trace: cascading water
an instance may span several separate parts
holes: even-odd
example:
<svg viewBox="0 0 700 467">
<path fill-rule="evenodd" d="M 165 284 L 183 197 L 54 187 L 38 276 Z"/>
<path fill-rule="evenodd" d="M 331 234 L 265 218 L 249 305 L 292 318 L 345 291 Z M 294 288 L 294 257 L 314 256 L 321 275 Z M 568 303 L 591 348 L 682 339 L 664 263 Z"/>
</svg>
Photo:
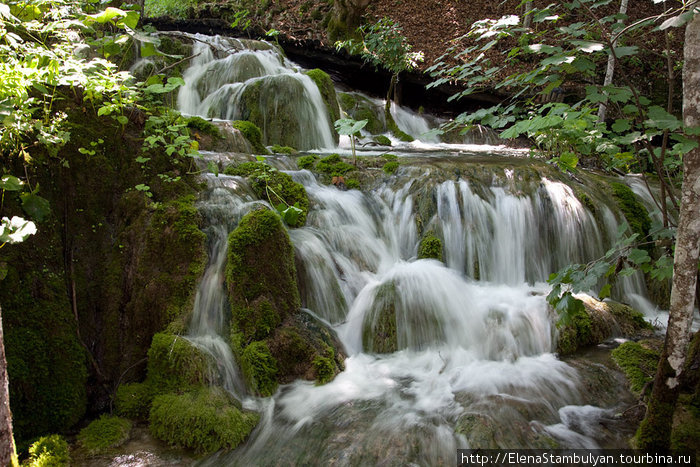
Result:
<svg viewBox="0 0 700 467">
<path fill-rule="evenodd" d="M 210 263 L 200 285 L 188 340 L 213 355 L 220 367 L 224 386 L 243 400 L 244 407 L 261 411 L 262 420 L 247 442 L 235 452 L 211 457 L 203 465 L 251 465 L 276 463 L 285 458 L 293 463 L 355 465 L 394 461 L 422 464 L 452 463 L 456 449 L 472 447 L 623 447 L 628 433 L 612 415 L 621 397 L 579 391 L 584 383 L 581 367 L 561 361 L 553 353 L 557 337 L 555 318 L 545 301 L 548 274 L 569 263 L 589 261 L 603 255 L 614 240 L 621 218 L 602 203 L 595 215 L 579 201 L 572 189 L 544 168 L 522 171 L 522 164 L 488 154 L 486 162 L 464 152 L 468 148 L 424 141 L 416 146 L 423 161 L 402 165 L 397 175 L 377 180 L 370 191 L 342 190 L 320 184 L 312 172 L 295 169 L 288 159 L 267 159 L 304 185 L 311 201 L 306 227 L 289 230 L 297 255 L 299 281 L 304 307 L 335 329 L 347 353 L 344 371 L 322 387 L 300 380 L 284 386 L 271 398 L 262 400 L 247 396 L 227 344 L 220 336 L 225 333 L 227 306 L 223 287 L 226 235 L 255 203 L 241 178 L 207 175 L 209 189 L 199 206 L 209 226 Z M 252 119 L 254 107 L 279 110 L 288 101 L 299 98 L 310 111 L 298 111 L 298 128 L 312 121 L 314 129 L 300 129 L 299 134 L 312 135 L 296 148 L 333 147 L 328 117 L 315 85 L 267 44 L 196 36 L 194 61 L 184 75 L 186 83 L 179 95 L 179 107 L 187 113 L 226 119 Z M 432 230 L 443 242 L 444 262 L 416 258 L 421 234 Z M 398 125 L 418 131 L 422 128 L 411 113 L 393 109 Z M 259 115 L 268 143 L 273 142 L 275 121 L 281 114 Z M 621 295 L 635 293 L 644 297 L 644 285 L 638 278 L 625 281 Z M 401 145 L 398 157 L 416 155 Z M 599 426 L 601 421 L 616 428 L 607 431 Z"/>
<path fill-rule="evenodd" d="M 178 109 L 186 114 L 228 120 L 250 120 L 261 128 L 264 143 L 286 145 L 302 150 L 334 147 L 335 143 L 332 131 L 332 123 L 320 92 L 314 81 L 280 53 L 278 49 L 268 43 L 199 35 L 194 35 L 193 53 L 195 57 L 183 76 L 185 84 L 178 94 Z"/>
</svg>

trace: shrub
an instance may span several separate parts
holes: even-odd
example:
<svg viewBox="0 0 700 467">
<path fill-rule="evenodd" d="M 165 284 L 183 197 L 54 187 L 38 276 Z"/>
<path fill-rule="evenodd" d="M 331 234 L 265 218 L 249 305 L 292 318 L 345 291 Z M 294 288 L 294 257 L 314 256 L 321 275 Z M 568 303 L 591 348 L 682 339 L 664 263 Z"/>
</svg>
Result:
<svg viewBox="0 0 700 467">
<path fill-rule="evenodd" d="M 29 447 L 29 457 L 27 465 L 30 467 L 59 467 L 68 466 L 70 462 L 69 449 L 68 443 L 59 435 L 55 434 L 46 436 L 40 438 Z"/>
</svg>

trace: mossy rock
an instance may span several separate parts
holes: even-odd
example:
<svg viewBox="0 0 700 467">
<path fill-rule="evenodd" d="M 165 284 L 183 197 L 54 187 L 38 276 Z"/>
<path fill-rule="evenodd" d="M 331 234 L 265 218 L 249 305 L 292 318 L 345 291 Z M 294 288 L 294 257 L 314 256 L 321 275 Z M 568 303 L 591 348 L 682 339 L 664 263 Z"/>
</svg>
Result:
<svg viewBox="0 0 700 467">
<path fill-rule="evenodd" d="M 390 146 L 392 145 L 391 141 L 387 136 L 383 135 L 376 135 L 373 139 L 377 144 L 385 146 Z"/>
<path fill-rule="evenodd" d="M 233 166 L 229 166 L 223 171 L 229 175 L 242 176 L 247 178 L 259 199 L 269 201 L 274 205 L 285 203 L 290 206 L 296 205 L 302 211 L 291 227 L 300 227 L 305 225 L 308 209 L 308 196 L 305 189 L 301 184 L 294 182 L 289 175 L 274 169 L 270 166 L 262 162 L 248 162 Z"/>
<path fill-rule="evenodd" d="M 443 253 L 442 255 L 443 248 L 442 241 L 431 232 L 430 232 L 422 238 L 418 248 L 418 259 L 431 258 L 439 261 L 443 261 Z"/>
<path fill-rule="evenodd" d="M 148 353 L 148 374 L 147 381 L 154 394 L 162 394 L 167 392 L 187 390 L 193 387 L 209 383 L 211 379 L 210 368 L 210 361 L 206 355 L 181 336 L 158 333 L 153 336 L 153 341 Z"/>
<path fill-rule="evenodd" d="M 316 165 L 314 171 L 333 177 L 343 176 L 349 172 L 357 169 L 352 165 L 342 160 L 342 158 L 337 154 L 332 154 L 321 159 Z"/>
<path fill-rule="evenodd" d="M 319 159 L 319 156 L 315 155 L 306 155 L 298 158 L 297 161 L 297 165 L 299 169 L 303 169 L 312 170 Z"/>
<path fill-rule="evenodd" d="M 353 109 L 357 104 L 357 100 L 352 93 L 340 92 L 338 95 L 338 101 L 342 109 L 347 112 Z"/>
<path fill-rule="evenodd" d="M 29 456 L 27 460 L 21 464 L 30 467 L 66 467 L 70 465 L 70 460 L 69 445 L 63 437 L 54 433 L 53 435 L 44 436 L 32 443 L 28 450 Z"/>
<path fill-rule="evenodd" d="M 571 354 L 584 347 L 601 343 L 611 337 L 639 338 L 651 336 L 653 328 L 644 318 L 642 314 L 627 305 L 609 300 L 600 301 L 588 296 L 581 296 L 583 307 L 570 314 L 568 322 L 559 326 L 559 338 L 557 344 L 557 352 L 561 355 Z"/>
<path fill-rule="evenodd" d="M 660 355 L 658 344 L 652 341 L 641 341 L 637 342 L 625 342 L 611 352 L 612 358 L 627 376 L 632 391 L 638 394 L 644 389 L 646 385 L 652 381 L 656 373 Z"/>
<path fill-rule="evenodd" d="M 392 353 L 398 351 L 397 322 L 395 304 L 397 299 L 395 283 L 390 282 L 380 285 L 376 292 L 372 308 L 367 315 L 363 324 L 363 348 L 365 351 L 378 353 Z"/>
<path fill-rule="evenodd" d="M 295 148 L 287 146 L 282 146 L 275 144 L 270 147 L 270 151 L 274 154 L 289 154 L 287 155 L 297 154 L 298 152 Z"/>
<path fill-rule="evenodd" d="M 689 397 L 685 395 L 681 395 L 678 400 L 677 408 L 674 414 L 674 419 L 671 437 L 671 450 L 675 452 L 688 453 L 694 453 L 697 459 L 700 452 L 700 407 Z"/>
<path fill-rule="evenodd" d="M 256 154 L 269 154 L 263 143 L 263 137 L 260 128 L 255 124 L 249 121 L 238 120 L 232 122 L 233 128 L 238 129 L 251 144 Z"/>
<path fill-rule="evenodd" d="M 401 130 L 398 126 L 393 118 L 390 113 L 386 113 L 385 117 L 387 129 L 397 138 L 401 141 L 406 142 L 411 142 L 415 140 L 415 138 Z"/>
<path fill-rule="evenodd" d="M 258 328 L 272 327 L 273 323 L 281 322 L 300 308 L 300 300 L 297 288 L 293 248 L 287 232 L 284 228 L 278 215 L 268 210 L 257 210 L 244 216 L 239 225 L 228 237 L 228 261 L 226 269 L 226 277 L 227 289 L 232 312 L 232 328 L 243 334 L 243 347 L 260 336 Z"/>
<path fill-rule="evenodd" d="M 204 119 L 198 116 L 193 116 L 186 119 L 187 126 L 190 130 L 194 130 L 202 134 L 206 134 L 215 138 L 222 138 L 221 133 L 219 129 L 216 125 L 211 122 Z"/>
<path fill-rule="evenodd" d="M 118 387 L 115 395 L 114 404 L 117 415 L 131 419 L 140 420 L 147 420 L 149 415 L 150 407 L 154 394 L 153 388 L 147 383 L 129 383 L 122 384 Z"/>
<path fill-rule="evenodd" d="M 93 421 L 86 427 L 82 429 L 78 435 L 78 442 L 82 448 L 86 450 L 91 455 L 97 455 L 102 453 L 111 448 L 115 448 L 120 446 L 128 440 L 132 426 L 131 421 L 119 417 L 107 415 L 102 415 L 101 417 Z"/>
<path fill-rule="evenodd" d="M 615 182 L 611 184 L 614 197 L 620 209 L 624 215 L 632 232 L 639 234 L 639 238 L 643 239 L 647 237 L 651 228 L 651 221 L 646 209 L 636 197 L 633 191 L 626 185 L 622 183 Z"/>
<path fill-rule="evenodd" d="M 331 126 L 336 120 L 341 118 L 338 100 L 333 82 L 329 75 L 321 69 L 313 69 L 304 73 L 314 81 L 320 92 L 328 111 Z M 334 137 L 337 144 L 338 141 L 338 136 L 335 132 Z"/>
<path fill-rule="evenodd" d="M 326 383 L 343 370 L 343 362 L 345 357 L 342 351 L 342 346 L 334 333 L 321 322 L 307 313 L 300 312 L 286 320 L 267 340 L 270 351 L 277 362 L 278 373 L 277 377 L 279 382 L 284 384 L 292 382 L 297 379 L 315 380 L 319 384 Z"/>
<path fill-rule="evenodd" d="M 397 171 L 399 166 L 399 162 L 397 161 L 389 161 L 383 165 L 382 169 L 385 173 L 389 174 L 393 174 Z"/>
<path fill-rule="evenodd" d="M 154 399 L 150 414 L 150 430 L 153 436 L 171 445 L 178 446 L 193 450 L 199 454 L 212 453 L 221 450 L 230 450 L 235 448 L 248 436 L 259 420 L 259 415 L 253 412 L 243 411 L 237 407 L 235 399 L 222 389 L 214 387 L 207 387 L 180 395 L 168 394 L 158 396 Z"/>
<path fill-rule="evenodd" d="M 240 361 L 241 370 L 250 388 L 253 392 L 262 396 L 269 396 L 273 395 L 277 388 L 277 376 L 278 370 L 277 365 L 277 361 L 272 355 L 266 343 L 262 341 L 255 341 L 245 347 L 241 354 Z"/>
</svg>

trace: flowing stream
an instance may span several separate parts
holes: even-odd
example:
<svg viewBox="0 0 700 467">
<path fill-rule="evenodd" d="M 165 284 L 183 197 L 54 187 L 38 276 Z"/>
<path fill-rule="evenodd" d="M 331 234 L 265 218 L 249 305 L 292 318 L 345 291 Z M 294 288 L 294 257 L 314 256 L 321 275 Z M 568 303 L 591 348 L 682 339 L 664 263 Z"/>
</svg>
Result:
<svg viewBox="0 0 700 467">
<path fill-rule="evenodd" d="M 509 156 L 513 151 L 490 146 L 450 145 L 429 139 L 391 148 L 404 162 L 395 176 L 377 175 L 370 191 L 344 190 L 320 184 L 311 172 L 298 169 L 290 157 L 269 157 L 267 161 L 305 186 L 311 203 L 306 227 L 289 230 L 300 267 L 298 272 L 304 310 L 331 326 L 346 349 L 345 370 L 324 386 L 300 380 L 281 387 L 273 397 L 264 399 L 248 396 L 225 338 L 228 312 L 223 283 L 227 236 L 246 212 L 259 205 L 243 178 L 206 174 L 209 186 L 198 205 L 207 222 L 211 259 L 199 287 L 188 339 L 214 357 L 221 373 L 221 384 L 243 401 L 243 406 L 261 412 L 261 422 L 243 446 L 231 453 L 221 453 L 202 461 L 202 465 L 332 464 L 451 464 L 459 447 L 545 447 L 590 448 L 625 447 L 629 429 L 614 415 L 628 396 L 607 370 L 592 391 L 587 379 L 600 365 L 561 361 L 555 354 L 557 331 L 553 314 L 545 302 L 548 274 L 567 264 L 601 257 L 614 241 L 622 215 L 597 197 L 595 213 L 581 203 L 566 180 L 542 164 Z M 184 75 L 186 83 L 177 100 L 183 112 L 224 119 L 246 118 L 246 88 L 261 87 L 266 99 L 279 99 L 270 109 L 300 97 L 297 128 L 302 149 L 334 147 L 327 112 L 312 81 L 268 44 L 198 36 L 194 47 L 198 56 Z M 387 302 L 394 307 L 396 348 L 378 354 L 376 338 Z M 430 230 L 443 240 L 444 262 L 416 258 L 420 237 Z M 431 128 L 429 122 L 404 109 L 394 108 L 395 121 L 408 132 Z M 634 296 L 646 302 L 643 280 L 631 276 L 615 290 L 619 299 Z M 241 155 L 205 153 L 205 159 L 217 162 L 243 160 Z M 263 132 L 272 136 L 275 116 L 266 114 Z"/>
</svg>

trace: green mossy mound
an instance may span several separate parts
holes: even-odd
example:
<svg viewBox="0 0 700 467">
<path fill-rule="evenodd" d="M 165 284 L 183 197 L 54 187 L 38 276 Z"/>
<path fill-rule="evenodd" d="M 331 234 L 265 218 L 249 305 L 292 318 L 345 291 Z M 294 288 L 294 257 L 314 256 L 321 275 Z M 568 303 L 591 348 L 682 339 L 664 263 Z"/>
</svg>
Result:
<svg viewBox="0 0 700 467">
<path fill-rule="evenodd" d="M 82 448 L 86 450 L 91 455 L 97 455 L 102 453 L 111 448 L 119 447 L 128 440 L 132 426 L 131 421 L 119 417 L 107 415 L 102 415 L 101 417 L 93 421 L 86 427 L 82 429 L 78 435 L 78 442 Z"/>
<path fill-rule="evenodd" d="M 328 111 L 331 125 L 337 120 L 341 118 L 338 100 L 333 82 L 329 75 L 325 72 L 319 69 L 313 69 L 304 73 L 314 81 L 320 92 Z M 339 139 L 337 133 L 334 132 L 334 137 L 337 144 Z"/>
<path fill-rule="evenodd" d="M 297 154 L 298 152 L 295 148 L 287 146 L 283 146 L 277 145 L 275 144 L 270 147 L 270 151 L 274 154 L 289 154 L 287 155 Z"/>
<path fill-rule="evenodd" d="M 431 258 L 439 261 L 443 261 L 443 253 L 442 255 L 443 247 L 442 242 L 439 238 L 435 236 L 433 232 L 428 232 L 422 239 L 418 248 L 418 259 Z"/>
<path fill-rule="evenodd" d="M 378 135 L 374 137 L 374 140 L 377 144 L 385 146 L 391 146 L 392 144 L 390 139 L 384 135 Z"/>
<path fill-rule="evenodd" d="M 319 156 L 315 155 L 306 155 L 298 158 L 297 161 L 297 165 L 299 169 L 303 169 L 312 170 L 319 159 Z"/>
<path fill-rule="evenodd" d="M 305 225 L 308 209 L 308 196 L 305 189 L 301 184 L 294 182 L 289 175 L 279 171 L 262 162 L 248 162 L 233 166 L 229 166 L 223 171 L 229 175 L 241 176 L 247 178 L 259 199 L 268 201 L 275 205 L 281 204 L 282 200 L 291 207 L 295 205 L 302 210 L 295 223 L 289 227 L 300 227 Z"/>
<path fill-rule="evenodd" d="M 613 359 L 626 375 L 629 381 L 632 391 L 638 394 L 652 381 L 656 373 L 660 355 L 657 341 L 640 341 L 638 342 L 625 342 L 615 349 L 611 353 Z"/>
<path fill-rule="evenodd" d="M 624 215 L 632 232 L 639 234 L 639 238 L 643 239 L 647 237 L 651 228 L 651 221 L 645 207 L 639 202 L 634 193 L 627 185 L 620 183 L 611 183 L 610 185 L 613 191 L 613 195 L 620 209 Z"/>
<path fill-rule="evenodd" d="M 150 430 L 153 436 L 172 445 L 191 449 L 200 454 L 212 453 L 223 449 L 230 450 L 238 446 L 249 434 L 259 421 L 258 414 L 241 410 L 234 399 L 221 388 L 200 388 L 199 390 L 180 395 L 172 394 L 162 395 L 155 398 L 150 413 Z"/>
<path fill-rule="evenodd" d="M 376 353 L 392 353 L 398 351 L 398 343 L 397 328 L 395 304 L 397 299 L 396 285 L 392 282 L 383 284 L 377 289 L 374 301 L 372 307 L 363 324 L 363 350 Z"/>
<path fill-rule="evenodd" d="M 70 463 L 69 446 L 65 439 L 59 435 L 55 434 L 42 437 L 29 446 L 29 458 L 22 464 L 31 467 L 67 467 Z"/>
<path fill-rule="evenodd" d="M 211 380 L 209 368 L 209 361 L 206 355 L 181 336 L 158 333 L 153 336 L 153 341 L 148 353 L 148 374 L 147 381 L 154 394 L 162 394 L 167 392 L 187 390 L 197 386 L 208 384 Z"/>
<path fill-rule="evenodd" d="M 233 128 L 238 129 L 251 144 L 256 154 L 269 154 L 263 143 L 263 136 L 259 127 L 250 121 L 238 120 L 232 122 Z"/>
<path fill-rule="evenodd" d="M 389 174 L 393 174 L 397 171 L 399 166 L 399 162 L 397 161 L 392 161 L 385 163 L 382 169 L 385 173 Z"/>
<path fill-rule="evenodd" d="M 337 154 L 332 154 L 323 158 L 316 164 L 315 169 L 316 172 L 332 177 L 344 176 L 346 174 L 356 169 L 353 165 L 347 163 Z"/>
<path fill-rule="evenodd" d="M 8 372 L 10 379 L 10 397 L 14 431 L 18 444 L 44 433 L 63 432 L 79 421 L 85 413 L 87 401 L 86 387 L 88 376 L 85 351 L 76 337 L 76 325 L 66 291 L 64 277 L 52 272 L 51 253 L 57 250 L 44 251 L 45 260 L 39 269 L 31 270 L 24 267 L 18 270 L 22 262 L 9 262 L 7 277 L 1 282 L 2 313 Z M 30 264 L 37 264 L 39 251 L 29 252 L 23 259 Z"/>
<path fill-rule="evenodd" d="M 598 344 L 613 336 L 632 338 L 650 337 L 653 332 L 653 326 L 646 321 L 641 313 L 626 305 L 609 300 L 600 301 L 584 295 L 581 299 L 584 305 L 582 310 L 578 310 L 570 316 L 569 322 L 559 326 L 559 336 L 557 344 L 557 352 L 561 355 L 571 354 L 584 347 Z"/>
<path fill-rule="evenodd" d="M 255 341 L 246 346 L 241 354 L 240 361 L 241 369 L 251 390 L 262 396 L 272 396 L 278 387 L 277 378 L 278 370 L 277 361 L 271 354 L 266 342 L 262 341 Z"/>
<path fill-rule="evenodd" d="M 115 395 L 114 404 L 117 415 L 131 419 L 138 420 L 147 420 L 148 418 L 151 403 L 154 396 L 153 389 L 150 384 L 144 383 L 127 383 L 119 386 Z"/>
<path fill-rule="evenodd" d="M 382 106 L 376 104 L 364 96 L 354 93 L 340 93 L 339 102 L 343 110 L 352 118 L 358 121 L 363 120 L 367 120 L 367 125 L 363 128 L 372 135 L 379 135 L 387 132 L 388 129 L 385 123 L 384 110 Z"/>
<path fill-rule="evenodd" d="M 293 247 L 278 215 L 268 210 L 258 210 L 247 214 L 240 222 L 238 227 L 228 236 L 228 261 L 226 269 L 226 279 L 233 319 L 232 328 L 241 333 L 244 347 L 254 340 L 259 340 L 279 323 L 296 312 L 301 305 L 296 283 L 296 273 Z"/>
</svg>

